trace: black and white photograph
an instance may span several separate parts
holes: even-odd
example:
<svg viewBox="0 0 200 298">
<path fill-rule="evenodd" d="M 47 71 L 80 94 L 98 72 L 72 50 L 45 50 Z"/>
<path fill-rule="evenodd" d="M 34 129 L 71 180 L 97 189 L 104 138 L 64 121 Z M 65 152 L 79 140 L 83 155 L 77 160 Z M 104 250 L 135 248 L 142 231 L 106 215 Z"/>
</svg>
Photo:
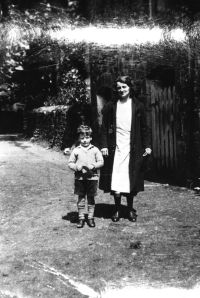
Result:
<svg viewBox="0 0 200 298">
<path fill-rule="evenodd" d="M 200 0 L 0 0 L 0 298 L 136 298 L 200 297 Z"/>
</svg>

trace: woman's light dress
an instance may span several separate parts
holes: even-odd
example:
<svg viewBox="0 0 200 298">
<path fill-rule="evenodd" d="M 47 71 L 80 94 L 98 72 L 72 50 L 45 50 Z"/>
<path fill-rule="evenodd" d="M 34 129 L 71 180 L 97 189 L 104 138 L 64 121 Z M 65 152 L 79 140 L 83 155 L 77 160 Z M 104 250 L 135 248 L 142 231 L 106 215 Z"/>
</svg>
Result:
<svg viewBox="0 0 200 298">
<path fill-rule="evenodd" d="M 131 131 L 132 113 L 132 99 L 130 98 L 125 102 L 121 102 L 120 99 L 117 103 L 116 120 L 116 146 L 113 166 L 111 186 L 111 190 L 118 192 L 130 193 L 129 165 L 130 153 L 130 135 Z"/>
</svg>

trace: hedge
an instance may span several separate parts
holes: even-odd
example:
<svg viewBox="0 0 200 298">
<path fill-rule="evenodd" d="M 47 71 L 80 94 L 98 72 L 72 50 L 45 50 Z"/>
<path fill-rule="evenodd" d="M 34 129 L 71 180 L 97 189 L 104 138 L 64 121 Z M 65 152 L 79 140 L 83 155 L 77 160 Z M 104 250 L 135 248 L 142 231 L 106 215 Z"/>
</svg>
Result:
<svg viewBox="0 0 200 298">
<path fill-rule="evenodd" d="M 41 107 L 32 111 L 27 113 L 26 120 L 27 124 L 25 130 L 25 135 L 28 137 L 32 137 L 31 140 L 34 141 L 46 141 L 50 147 L 56 147 L 62 149 L 64 145 L 63 140 L 64 133 L 66 133 L 67 125 L 67 113 L 70 106 L 51 106 L 49 107 Z"/>
</svg>

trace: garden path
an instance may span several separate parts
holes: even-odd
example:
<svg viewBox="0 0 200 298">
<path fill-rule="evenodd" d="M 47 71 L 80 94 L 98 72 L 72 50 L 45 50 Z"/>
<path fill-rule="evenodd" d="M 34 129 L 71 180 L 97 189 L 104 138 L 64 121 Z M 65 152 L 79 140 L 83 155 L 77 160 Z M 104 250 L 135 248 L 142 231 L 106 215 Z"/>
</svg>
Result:
<svg viewBox="0 0 200 298">
<path fill-rule="evenodd" d="M 146 182 L 145 191 L 139 194 L 135 201 L 135 207 L 138 211 L 138 221 L 134 223 L 129 222 L 126 218 L 122 218 L 119 223 L 113 223 L 110 219 L 113 209 L 113 199 L 99 191 L 96 203 L 96 228 L 92 229 L 86 226 L 82 229 L 76 229 L 76 200 L 73 194 L 73 175 L 67 166 L 67 157 L 60 152 L 56 152 L 22 139 L 0 136 L 0 218 L 1 222 L 0 243 L 0 297 L 31 298 L 40 297 L 45 298 L 80 297 L 129 297 L 133 297 L 133 291 L 140 298 L 143 292 L 140 290 L 150 287 L 145 296 L 152 293 L 153 289 L 165 291 L 166 295 L 171 294 L 170 289 L 174 289 L 179 297 L 185 297 L 186 289 L 190 289 L 190 298 L 192 293 L 197 297 L 200 293 L 200 288 L 196 288 L 200 283 L 200 197 L 194 194 L 193 190 L 165 184 Z"/>
</svg>

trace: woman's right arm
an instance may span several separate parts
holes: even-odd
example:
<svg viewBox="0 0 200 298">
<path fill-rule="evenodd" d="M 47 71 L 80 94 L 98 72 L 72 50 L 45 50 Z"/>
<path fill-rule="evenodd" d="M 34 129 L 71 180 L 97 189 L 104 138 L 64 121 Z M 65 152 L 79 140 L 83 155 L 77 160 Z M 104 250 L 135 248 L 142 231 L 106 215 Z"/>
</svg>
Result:
<svg viewBox="0 0 200 298">
<path fill-rule="evenodd" d="M 103 156 L 108 156 L 108 143 L 107 136 L 108 138 L 107 133 L 107 110 L 105 107 L 102 111 L 103 117 L 102 117 L 101 134 L 101 138 L 100 136 L 101 142 L 100 140 L 101 147 L 101 151 Z"/>
</svg>

